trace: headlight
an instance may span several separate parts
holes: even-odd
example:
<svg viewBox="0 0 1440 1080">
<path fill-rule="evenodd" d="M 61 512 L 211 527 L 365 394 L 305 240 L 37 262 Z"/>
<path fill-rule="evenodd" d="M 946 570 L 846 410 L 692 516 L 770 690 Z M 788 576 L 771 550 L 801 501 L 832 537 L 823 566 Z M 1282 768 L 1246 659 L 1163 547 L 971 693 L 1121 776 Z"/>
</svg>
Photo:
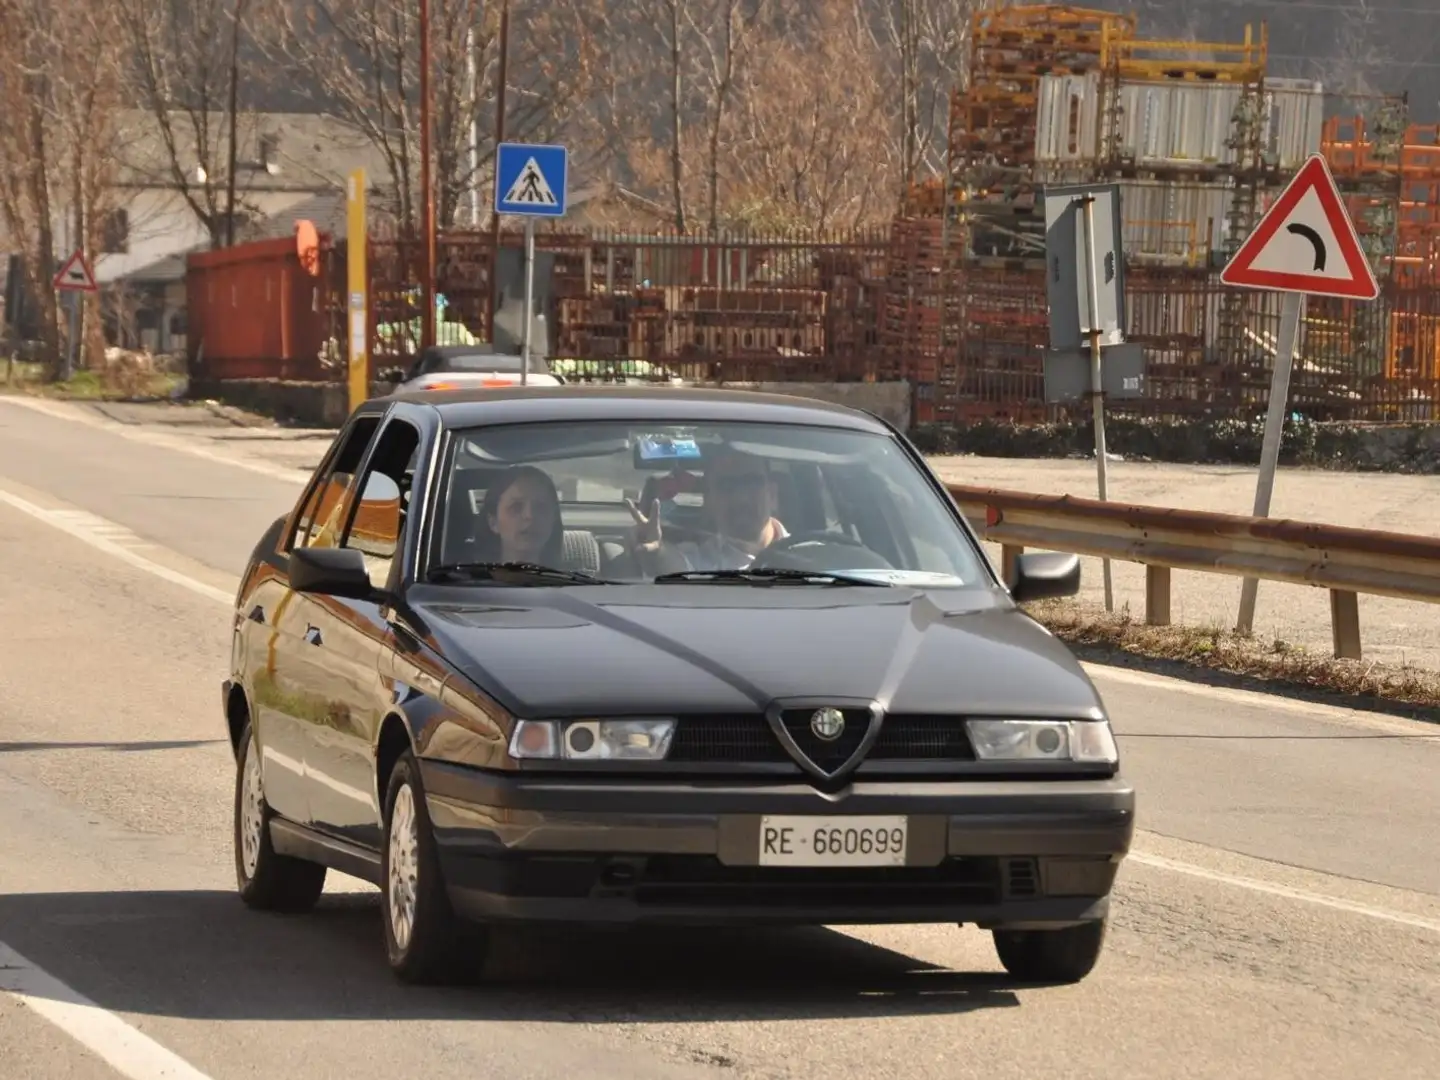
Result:
<svg viewBox="0 0 1440 1080">
<path fill-rule="evenodd" d="M 608 760 L 664 760 L 673 738 L 676 721 L 672 718 L 655 719 L 616 719 L 553 721 L 520 720 L 516 723 L 509 745 L 509 754 L 516 759 L 556 759 L 585 761 Z"/>
<path fill-rule="evenodd" d="M 967 722 L 977 759 L 984 761 L 1030 761 L 1049 760 L 1115 764 L 1119 758 L 1109 721 L 1058 721 L 991 719 L 972 719 Z"/>
</svg>

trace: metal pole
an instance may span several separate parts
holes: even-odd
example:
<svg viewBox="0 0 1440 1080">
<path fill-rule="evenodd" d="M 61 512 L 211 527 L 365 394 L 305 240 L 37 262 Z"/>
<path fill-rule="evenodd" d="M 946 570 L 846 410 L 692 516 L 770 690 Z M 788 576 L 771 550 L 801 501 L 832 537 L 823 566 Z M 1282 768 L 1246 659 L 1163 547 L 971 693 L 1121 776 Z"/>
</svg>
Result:
<svg viewBox="0 0 1440 1080">
<path fill-rule="evenodd" d="M 1083 230 L 1087 268 L 1087 297 L 1089 333 L 1091 356 L 1091 397 L 1097 470 L 1098 498 L 1103 502 L 1108 500 L 1106 436 L 1104 418 L 1101 334 L 1099 310 L 1099 285 L 1094 218 L 1095 196 L 1085 196 L 1084 201 Z M 1108 558 L 1103 560 L 1104 599 L 1107 612 L 1113 611 L 1113 589 L 1111 565 Z"/>
<path fill-rule="evenodd" d="M 1282 300 L 1279 333 L 1274 363 L 1253 513 L 1255 517 L 1268 517 L 1288 404 L 1288 392 L 1294 358 L 1297 350 L 1303 295 L 1298 293 L 1285 293 Z M 1236 626 L 1237 633 L 1248 634 L 1252 632 L 1258 587 L 1258 579 L 1248 577 L 1243 580 L 1239 614 Z"/>
<path fill-rule="evenodd" d="M 72 290 L 67 291 L 68 323 L 69 330 L 64 362 L 61 373 L 61 381 L 67 381 L 73 377 L 77 364 L 80 312 L 79 293 Z"/>
<path fill-rule="evenodd" d="M 525 224 L 524 319 L 522 331 L 522 350 L 521 385 L 528 385 L 528 375 L 530 364 L 533 319 L 532 315 L 535 242 L 535 229 L 533 216 L 527 216 Z"/>
<path fill-rule="evenodd" d="M 508 77 L 509 0 L 504 0 L 501 11 L 499 52 L 496 93 L 496 127 L 495 142 L 497 146 L 505 140 L 506 86 Z M 491 276 L 488 303 L 491 343 L 495 340 L 494 325 L 500 241 L 500 217 L 498 213 L 492 215 L 491 240 Z"/>
<path fill-rule="evenodd" d="M 431 164 L 430 13 L 428 0 L 419 0 L 420 66 L 419 76 L 420 96 L 420 143 L 422 202 L 421 229 L 425 252 L 425 262 L 422 284 L 422 349 L 435 344 L 435 281 L 437 257 L 434 191 Z"/>
</svg>

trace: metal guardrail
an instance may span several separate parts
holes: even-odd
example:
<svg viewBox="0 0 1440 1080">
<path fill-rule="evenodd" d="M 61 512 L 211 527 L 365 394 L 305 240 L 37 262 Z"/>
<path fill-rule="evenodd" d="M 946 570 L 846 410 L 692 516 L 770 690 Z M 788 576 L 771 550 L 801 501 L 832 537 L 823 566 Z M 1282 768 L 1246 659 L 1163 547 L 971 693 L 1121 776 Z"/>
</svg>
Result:
<svg viewBox="0 0 1440 1080">
<path fill-rule="evenodd" d="M 1029 548 L 1140 563 L 1146 566 L 1146 622 L 1154 626 L 1170 624 L 1172 569 L 1179 569 L 1321 587 L 1329 590 L 1334 654 L 1338 658 L 1361 659 L 1358 593 L 1440 604 L 1440 538 L 1288 520 L 1175 509 L 948 484 L 951 495 L 982 538 L 1002 545 L 1002 565 L 1006 580 L 1013 580 L 1015 558 Z"/>
</svg>

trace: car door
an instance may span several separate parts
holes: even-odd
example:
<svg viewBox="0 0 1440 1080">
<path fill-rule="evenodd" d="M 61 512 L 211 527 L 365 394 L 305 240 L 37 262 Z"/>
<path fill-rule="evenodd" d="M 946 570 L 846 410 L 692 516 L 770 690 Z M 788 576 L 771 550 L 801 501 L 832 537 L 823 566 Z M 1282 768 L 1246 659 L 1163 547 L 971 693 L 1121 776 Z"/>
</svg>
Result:
<svg viewBox="0 0 1440 1080">
<path fill-rule="evenodd" d="M 314 826 L 325 831 L 371 848 L 379 844 L 380 809 L 374 782 L 374 752 L 388 703 L 379 665 L 389 637 L 383 601 L 308 594 L 303 599 L 309 647 L 305 654 L 328 698 L 325 711 L 307 718 L 305 757 Z M 390 588 L 392 567 L 399 553 L 404 529 L 406 476 L 422 453 L 420 428 L 405 416 L 392 415 L 385 423 L 366 462 L 339 544 L 362 552 L 373 586 L 382 590 Z"/>
<path fill-rule="evenodd" d="M 313 719 L 329 714 L 328 678 L 322 667 L 313 663 L 315 631 L 305 596 L 292 590 L 284 576 L 278 574 L 246 615 L 257 624 L 253 639 L 264 647 L 251 650 L 249 675 L 256 715 L 256 735 L 261 749 L 262 775 L 267 802 L 279 814 L 299 823 L 313 823 L 313 785 L 306 767 L 307 728 Z M 377 432 L 381 417 L 376 413 L 357 415 L 337 440 L 337 448 L 313 480 L 285 549 L 286 556 L 296 547 L 333 546 L 338 543 L 356 474 Z"/>
</svg>

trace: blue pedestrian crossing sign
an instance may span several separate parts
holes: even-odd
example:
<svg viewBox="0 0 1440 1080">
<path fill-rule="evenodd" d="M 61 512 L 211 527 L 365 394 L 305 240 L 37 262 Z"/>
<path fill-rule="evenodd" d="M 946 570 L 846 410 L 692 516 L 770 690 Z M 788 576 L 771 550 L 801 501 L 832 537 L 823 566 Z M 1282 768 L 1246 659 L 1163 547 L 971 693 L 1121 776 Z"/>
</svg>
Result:
<svg viewBox="0 0 1440 1080">
<path fill-rule="evenodd" d="M 568 157 L 566 147 L 553 145 L 502 143 L 497 148 L 496 166 L 495 213 L 502 214 L 541 217 L 561 217 L 566 213 Z"/>
</svg>

